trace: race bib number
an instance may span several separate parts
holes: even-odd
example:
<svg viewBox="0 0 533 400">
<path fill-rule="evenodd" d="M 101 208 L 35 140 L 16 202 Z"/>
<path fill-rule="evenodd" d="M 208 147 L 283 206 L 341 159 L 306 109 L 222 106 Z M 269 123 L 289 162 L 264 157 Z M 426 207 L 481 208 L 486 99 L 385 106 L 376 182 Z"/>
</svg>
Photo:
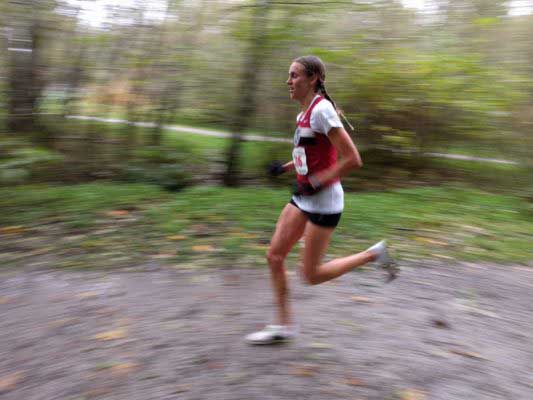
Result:
<svg viewBox="0 0 533 400">
<path fill-rule="evenodd" d="M 302 147 L 295 147 L 292 154 L 293 154 L 293 161 L 295 166 L 296 172 L 300 175 L 307 175 L 308 171 L 308 167 L 306 162 L 306 158 L 305 149 Z"/>
</svg>

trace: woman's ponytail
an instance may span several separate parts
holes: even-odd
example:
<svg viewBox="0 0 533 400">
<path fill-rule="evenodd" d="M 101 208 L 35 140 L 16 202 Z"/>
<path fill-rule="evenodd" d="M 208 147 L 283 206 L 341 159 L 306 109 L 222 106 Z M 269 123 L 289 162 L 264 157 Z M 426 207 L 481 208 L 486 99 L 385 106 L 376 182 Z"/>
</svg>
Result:
<svg viewBox="0 0 533 400">
<path fill-rule="evenodd" d="M 318 79 L 317 84 L 317 91 L 319 91 L 327 100 L 331 102 L 338 115 L 342 118 L 343 118 L 346 123 L 350 128 L 353 132 L 355 129 L 347 119 L 344 114 L 342 110 L 338 108 L 336 104 L 329 94 L 327 92 L 324 82 L 320 79 Z"/>
<path fill-rule="evenodd" d="M 312 56 L 304 56 L 296 58 L 294 62 L 300 63 L 304 68 L 306 72 L 307 76 L 312 77 L 313 76 L 317 76 L 316 92 L 320 92 L 327 100 L 331 102 L 336 111 L 341 118 L 343 118 L 352 131 L 354 131 L 354 128 L 346 118 L 343 113 L 341 109 L 338 108 L 336 104 L 328 93 L 325 87 L 326 71 L 325 65 L 320 58 L 310 55 Z"/>
</svg>

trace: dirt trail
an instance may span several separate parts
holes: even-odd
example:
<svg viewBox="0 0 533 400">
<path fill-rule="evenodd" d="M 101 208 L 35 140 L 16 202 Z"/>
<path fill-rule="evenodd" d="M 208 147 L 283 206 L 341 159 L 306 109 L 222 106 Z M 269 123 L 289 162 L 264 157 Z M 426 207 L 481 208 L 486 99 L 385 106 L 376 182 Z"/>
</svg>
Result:
<svg viewBox="0 0 533 400">
<path fill-rule="evenodd" d="M 241 341 L 244 335 L 270 321 L 273 311 L 267 270 L 220 270 L 180 271 L 169 269 L 127 272 L 3 271 L 0 278 L 0 397 L 5 400 L 158 399 L 234 400 L 239 399 L 336 399 L 533 400 L 533 268 L 494 265 L 421 263 L 405 267 L 400 279 L 385 286 L 381 271 L 365 270 L 348 274 L 333 282 L 315 287 L 305 286 L 292 274 L 291 282 L 293 305 L 301 331 L 299 338 L 291 344 L 269 347 L 251 347 Z"/>
</svg>

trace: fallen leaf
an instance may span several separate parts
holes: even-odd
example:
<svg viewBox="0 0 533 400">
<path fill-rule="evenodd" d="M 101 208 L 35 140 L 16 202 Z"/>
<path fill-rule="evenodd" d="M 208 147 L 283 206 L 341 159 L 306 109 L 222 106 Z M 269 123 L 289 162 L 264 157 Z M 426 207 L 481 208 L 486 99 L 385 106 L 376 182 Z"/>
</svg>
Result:
<svg viewBox="0 0 533 400">
<path fill-rule="evenodd" d="M 89 299 L 98 297 L 98 293 L 93 291 L 88 291 L 86 292 L 79 293 L 75 296 L 78 298 L 83 299 Z"/>
<path fill-rule="evenodd" d="M 198 276 L 194 276 L 189 279 L 189 282 L 192 283 L 196 284 L 198 283 L 202 283 L 206 282 L 210 280 L 210 276 L 200 275 Z"/>
<path fill-rule="evenodd" d="M 173 390 L 173 394 L 177 394 L 186 392 L 191 390 L 191 385 L 183 384 L 181 385 L 176 386 L 174 392 Z"/>
<path fill-rule="evenodd" d="M 206 365 L 207 368 L 210 369 L 220 369 L 224 368 L 224 364 L 220 362 L 208 362 Z"/>
<path fill-rule="evenodd" d="M 4 227 L 1 227 L 0 230 L 0 234 L 19 234 L 25 232 L 25 228 L 22 226 L 8 226 Z"/>
<path fill-rule="evenodd" d="M 447 255 L 431 253 L 430 255 L 435 257 L 438 258 L 444 259 L 447 260 L 454 260 L 454 257 L 448 256 Z"/>
<path fill-rule="evenodd" d="M 299 366 L 293 366 L 289 373 L 294 376 L 303 377 L 308 377 L 316 375 L 318 369 L 316 366 L 306 365 L 303 365 Z"/>
<path fill-rule="evenodd" d="M 229 284 L 236 284 L 240 282 L 240 276 L 237 274 L 231 274 L 229 275 L 224 275 L 223 278 L 224 283 Z"/>
<path fill-rule="evenodd" d="M 348 385 L 353 386 L 364 386 L 364 382 L 359 379 L 354 377 L 347 379 L 345 383 Z"/>
<path fill-rule="evenodd" d="M 465 357 L 470 358 L 482 360 L 485 360 L 485 358 L 479 354 L 474 352 L 467 351 L 458 349 L 450 349 L 449 351 L 454 354 L 460 355 Z"/>
<path fill-rule="evenodd" d="M 215 248 L 211 245 L 196 245 L 192 247 L 193 251 L 200 252 L 210 252 L 215 250 Z"/>
<path fill-rule="evenodd" d="M 258 237 L 258 235 L 257 234 L 253 234 L 244 232 L 240 232 L 233 235 L 233 236 L 238 238 L 247 239 L 254 239 Z"/>
<path fill-rule="evenodd" d="M 353 296 L 352 295 L 351 300 L 362 303 L 371 303 L 372 301 L 371 299 L 366 297 L 360 296 Z"/>
<path fill-rule="evenodd" d="M 444 358 L 448 358 L 450 357 L 450 353 L 440 349 L 432 349 L 427 353 L 433 356 Z"/>
<path fill-rule="evenodd" d="M 487 230 L 476 226 L 466 225 L 460 225 L 463 229 L 469 232 L 483 235 L 489 234 Z"/>
<path fill-rule="evenodd" d="M 125 330 L 123 329 L 116 329 L 118 330 L 113 330 L 101 333 L 94 336 L 94 339 L 102 341 L 107 341 L 126 338 L 127 334 Z"/>
<path fill-rule="evenodd" d="M 135 363 L 131 363 L 127 362 L 128 363 L 124 363 L 113 365 L 110 369 L 112 374 L 116 376 L 124 376 L 138 369 L 139 365 Z"/>
<path fill-rule="evenodd" d="M 24 373 L 19 371 L 0 378 L 0 393 L 9 391 L 14 390 L 21 381 L 25 378 L 25 374 Z"/>
<path fill-rule="evenodd" d="M 104 388 L 106 387 L 102 388 L 97 388 L 89 390 L 85 392 L 82 398 L 86 398 L 90 399 L 92 398 L 96 398 L 110 394 L 113 391 L 109 388 Z"/>
<path fill-rule="evenodd" d="M 11 300 L 8 297 L 4 296 L 0 296 L 0 305 L 5 304 L 6 304 Z"/>
<path fill-rule="evenodd" d="M 415 240 L 419 242 L 426 243 L 434 245 L 443 246 L 448 246 L 449 244 L 450 243 L 439 241 L 434 239 L 422 237 L 415 237 Z"/>
<path fill-rule="evenodd" d="M 440 328 L 444 328 L 449 329 L 450 327 L 449 323 L 446 322 L 446 321 L 438 319 L 433 319 L 432 322 L 434 326 Z"/>
<path fill-rule="evenodd" d="M 334 347 L 331 344 L 319 342 L 314 342 L 309 345 L 310 348 L 319 349 L 329 349 Z"/>
<path fill-rule="evenodd" d="M 185 240 L 186 238 L 186 236 L 182 235 L 170 235 L 172 236 L 167 236 L 168 241 L 169 240 L 178 241 Z"/>
<path fill-rule="evenodd" d="M 129 214 L 129 211 L 125 210 L 114 210 L 106 213 L 106 215 L 114 217 L 120 217 L 125 216 Z"/>
<path fill-rule="evenodd" d="M 402 391 L 400 394 L 400 399 L 403 400 L 425 400 L 426 398 L 426 393 L 422 391 L 415 389 L 409 389 Z"/>
</svg>

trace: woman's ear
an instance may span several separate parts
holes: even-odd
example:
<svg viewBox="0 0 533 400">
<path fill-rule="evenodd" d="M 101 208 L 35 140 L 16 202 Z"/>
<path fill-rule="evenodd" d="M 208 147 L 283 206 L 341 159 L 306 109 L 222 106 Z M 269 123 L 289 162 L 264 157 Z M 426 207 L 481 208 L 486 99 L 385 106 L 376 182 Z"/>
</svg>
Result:
<svg viewBox="0 0 533 400">
<path fill-rule="evenodd" d="M 316 90 L 318 87 L 317 83 L 318 85 L 319 78 L 317 74 L 316 74 L 312 77 L 311 82 L 311 84 Z"/>
</svg>

